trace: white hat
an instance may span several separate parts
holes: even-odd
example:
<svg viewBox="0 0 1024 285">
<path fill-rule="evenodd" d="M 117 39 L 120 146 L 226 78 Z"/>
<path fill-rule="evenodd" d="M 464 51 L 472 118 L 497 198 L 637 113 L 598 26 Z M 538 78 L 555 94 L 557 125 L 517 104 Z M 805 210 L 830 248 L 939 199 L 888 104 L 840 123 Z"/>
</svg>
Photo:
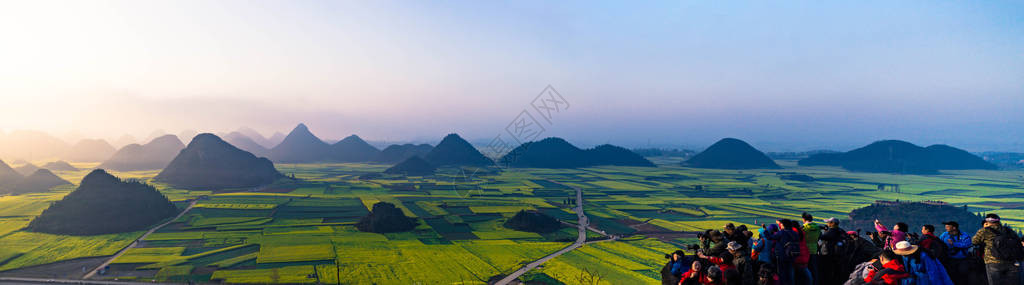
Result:
<svg viewBox="0 0 1024 285">
<path fill-rule="evenodd" d="M 914 253 L 918 250 L 918 246 L 916 245 L 912 245 L 907 241 L 901 241 L 897 243 L 896 243 L 894 247 L 893 252 L 897 254 L 898 255 L 909 255 Z"/>
</svg>

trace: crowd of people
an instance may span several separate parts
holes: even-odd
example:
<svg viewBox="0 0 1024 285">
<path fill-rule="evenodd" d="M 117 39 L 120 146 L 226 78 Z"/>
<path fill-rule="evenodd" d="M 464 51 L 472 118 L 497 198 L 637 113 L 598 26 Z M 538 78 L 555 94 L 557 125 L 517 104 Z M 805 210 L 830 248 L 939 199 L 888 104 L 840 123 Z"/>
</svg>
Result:
<svg viewBox="0 0 1024 285">
<path fill-rule="evenodd" d="M 906 223 L 897 223 L 890 228 L 875 220 L 875 232 L 845 231 L 837 218 L 828 218 L 821 224 L 815 222 L 812 215 L 804 213 L 801 221 L 779 219 L 773 224 L 761 225 L 757 237 L 744 225 L 725 224 L 722 230 L 708 230 L 698 235 L 700 243 L 687 247 L 694 252 L 690 255 L 680 249 L 665 257 L 670 259 L 662 270 L 663 285 L 699 285 L 740 284 L 778 285 L 885 284 L 916 285 L 934 284 L 945 285 L 983 285 L 1024 284 L 1021 268 L 1024 257 L 1024 243 L 1019 235 L 1001 222 L 997 214 L 987 214 L 982 222 L 982 228 L 973 234 L 961 232 L 959 224 L 954 221 L 944 222 L 944 232 L 937 235 L 935 225 L 922 225 L 919 233 L 913 233 Z"/>
</svg>

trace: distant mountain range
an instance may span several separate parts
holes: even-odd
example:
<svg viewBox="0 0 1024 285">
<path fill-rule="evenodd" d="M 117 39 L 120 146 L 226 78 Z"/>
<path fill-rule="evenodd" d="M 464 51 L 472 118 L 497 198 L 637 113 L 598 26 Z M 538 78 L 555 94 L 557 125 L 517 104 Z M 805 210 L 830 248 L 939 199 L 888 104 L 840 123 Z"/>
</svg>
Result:
<svg viewBox="0 0 1024 285">
<path fill-rule="evenodd" d="M 691 150 L 674 148 L 635 148 L 630 150 L 639 155 L 646 157 L 668 156 L 669 157 L 688 157 L 697 153 Z"/>
<path fill-rule="evenodd" d="M 111 158 L 101 164 L 99 168 L 121 171 L 150 170 L 154 170 L 163 169 L 185 146 L 175 135 L 165 135 L 156 138 L 144 145 L 132 144 L 126 146 L 117 151 Z"/>
<path fill-rule="evenodd" d="M 702 168 L 729 169 L 774 169 L 781 168 L 776 163 L 762 152 L 756 149 L 747 143 L 741 140 L 733 138 L 724 138 L 681 164 L 684 166 Z"/>
<path fill-rule="evenodd" d="M 553 137 L 534 142 L 527 142 L 514 149 L 498 160 L 500 164 L 514 167 L 537 168 L 574 168 L 604 165 L 631 166 L 654 167 L 655 165 L 643 157 L 624 148 L 606 144 L 587 150 L 580 149 L 561 138 Z"/>
<path fill-rule="evenodd" d="M 19 173 L 19 171 L 0 160 L 0 194 L 19 194 L 45 192 L 56 186 L 69 184 L 71 183 L 53 174 L 50 170 L 36 167 L 30 164 L 21 167 L 22 171 L 32 170 L 26 174 Z"/>
<path fill-rule="evenodd" d="M 57 176 L 47 169 L 38 169 L 33 173 L 20 180 L 20 181 L 10 187 L 8 193 L 13 194 L 40 193 L 49 191 L 51 188 L 62 185 L 69 185 L 71 183 Z"/>
<path fill-rule="evenodd" d="M 71 148 L 63 158 L 70 161 L 81 162 L 96 162 L 103 161 L 111 157 L 116 151 L 114 147 L 106 141 L 101 139 L 83 139 L 71 147 Z"/>
<path fill-rule="evenodd" d="M 996 165 L 1001 168 L 1011 169 L 1015 169 L 1024 168 L 1024 153 L 1004 152 L 984 152 L 979 155 L 987 161 Z"/>
<path fill-rule="evenodd" d="M 223 140 L 258 157 L 266 157 L 277 163 L 352 162 L 398 163 L 417 155 L 435 166 L 458 165 L 487 165 L 493 162 L 460 137 L 456 140 L 444 139 L 439 150 L 427 144 L 394 144 L 385 146 L 383 142 L 367 141 L 356 135 L 351 135 L 331 144 L 313 134 L 306 125 L 300 124 L 286 135 L 278 132 L 267 138 L 249 127 L 242 127 L 232 132 L 219 134 Z M 757 153 L 765 154 L 769 159 L 800 160 L 800 165 L 833 165 L 861 171 L 928 174 L 945 169 L 965 169 L 1024 168 L 1024 154 L 1008 152 L 987 152 L 974 154 L 946 145 L 934 145 L 926 148 L 926 152 L 951 159 L 914 158 L 920 150 L 895 146 L 898 154 L 908 156 L 893 159 L 888 165 L 860 165 L 865 161 L 847 156 L 843 153 L 826 150 L 763 153 L 751 147 L 738 146 L 737 150 L 746 150 L 746 154 L 720 152 L 716 159 L 709 159 L 707 154 L 699 158 L 693 151 L 682 149 L 637 148 L 630 151 L 643 157 L 672 156 L 688 159 L 684 166 L 735 169 L 751 168 L 738 161 L 728 161 L 734 158 L 760 161 L 755 168 L 777 166 L 760 157 Z M 120 171 L 161 169 L 184 145 L 180 139 L 190 139 L 196 130 L 183 130 L 177 134 L 178 144 L 166 147 L 175 151 L 161 151 L 148 148 L 153 142 L 142 145 L 134 144 L 135 138 L 127 134 L 111 142 L 101 139 L 82 139 L 72 144 L 42 132 L 23 130 L 7 133 L 0 132 L 0 158 L 12 159 L 23 176 L 32 174 L 38 167 L 21 161 L 40 161 L 103 162 L 100 167 Z M 155 141 L 172 137 L 162 130 L 155 130 L 148 135 Z M 555 164 L 580 165 L 579 161 L 571 163 L 567 161 L 555 163 L 539 163 L 551 167 L 562 167 Z M 571 147 L 559 154 L 570 158 L 578 152 Z M 72 169 L 62 166 L 44 167 L 54 171 L 64 171 Z M 445 153 L 458 153 L 464 157 L 453 157 Z M 162 159 L 154 158 L 156 152 L 162 153 Z M 640 160 L 630 158 L 634 163 L 645 164 Z M 518 165 L 525 165 L 529 159 Z M 78 135 L 69 138 L 82 137 Z"/>
<path fill-rule="evenodd" d="M 27 176 L 30 175 L 40 169 L 39 167 L 31 163 L 26 163 L 13 169 L 23 176 Z"/>
<path fill-rule="evenodd" d="M 799 161 L 799 165 L 808 166 L 826 165 L 831 166 L 839 166 L 845 169 L 853 171 L 912 174 L 936 174 L 940 170 L 981 169 L 996 169 L 997 167 L 981 158 L 965 151 L 946 145 L 934 145 L 926 147 L 921 147 L 905 141 L 895 140 L 882 140 L 845 153 L 824 153 L 812 155 Z"/>
<path fill-rule="evenodd" d="M 251 153 L 257 156 L 266 156 L 269 151 L 269 149 L 243 133 L 237 131 L 226 134 L 223 139 L 227 142 L 236 147 Z"/>
<path fill-rule="evenodd" d="M 242 127 L 235 131 L 247 137 L 264 148 L 269 149 L 281 143 L 284 139 L 285 135 L 279 132 L 274 133 L 271 137 L 267 138 L 263 136 L 258 132 L 250 128 L 246 127 Z"/>
<path fill-rule="evenodd" d="M 10 187 L 16 184 L 22 180 L 24 176 L 19 173 L 8 165 L 4 161 L 0 160 L 0 193 L 4 193 L 8 192 Z"/>
<path fill-rule="evenodd" d="M 328 144 L 316 136 L 304 124 L 300 124 L 285 137 L 281 143 L 267 152 L 267 157 L 278 163 L 352 162 L 376 162 L 393 163 L 403 161 L 413 156 L 421 155 L 424 160 L 435 166 L 475 165 L 480 166 L 492 164 L 491 160 L 484 156 L 467 142 L 455 134 L 447 135 L 437 147 L 427 145 L 391 145 L 383 151 L 377 149 L 356 135 L 349 136 L 333 144 Z"/>
<path fill-rule="evenodd" d="M 69 163 L 64 161 L 56 161 L 52 162 L 48 162 L 41 167 L 43 168 L 55 171 L 77 171 L 78 169 Z"/>
</svg>

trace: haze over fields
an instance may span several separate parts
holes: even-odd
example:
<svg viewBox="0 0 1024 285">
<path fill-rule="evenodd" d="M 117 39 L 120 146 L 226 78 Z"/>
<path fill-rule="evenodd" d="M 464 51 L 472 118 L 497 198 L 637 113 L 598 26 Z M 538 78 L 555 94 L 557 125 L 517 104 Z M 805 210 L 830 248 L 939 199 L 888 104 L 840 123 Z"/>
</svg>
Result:
<svg viewBox="0 0 1024 285">
<path fill-rule="evenodd" d="M 368 141 L 437 143 L 437 135 L 457 132 L 476 145 L 491 140 L 550 83 L 572 106 L 553 119 L 544 136 L 560 136 L 586 148 L 608 143 L 629 147 L 674 146 L 701 149 L 724 137 L 741 137 L 765 151 L 850 150 L 883 139 L 902 139 L 919 145 L 950 144 L 972 151 L 1024 151 L 1024 83 L 1024 32 L 1021 2 L 949 3 L 767 3 L 725 4 L 713 2 L 617 3 L 516 1 L 509 3 L 465 2 L 436 5 L 395 2 L 343 2 L 119 1 L 102 3 L 29 1 L 0 3 L 0 33 L 6 38 L 0 49 L 0 128 L 6 133 L 21 129 L 45 131 L 74 144 L 82 138 L 103 138 L 117 148 L 129 143 L 146 143 L 157 129 L 171 134 L 222 133 L 249 126 L 267 137 L 304 121 L 325 140 L 336 140 L 355 134 Z M 119 140 L 129 134 L 135 141 Z"/>
</svg>

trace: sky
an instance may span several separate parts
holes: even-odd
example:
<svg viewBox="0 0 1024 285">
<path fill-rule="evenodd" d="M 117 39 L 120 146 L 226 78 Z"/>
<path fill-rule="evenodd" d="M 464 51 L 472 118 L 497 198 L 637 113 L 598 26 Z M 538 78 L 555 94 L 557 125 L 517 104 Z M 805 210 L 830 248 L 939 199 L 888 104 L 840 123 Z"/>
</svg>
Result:
<svg viewBox="0 0 1024 285">
<path fill-rule="evenodd" d="M 583 146 L 606 143 L 630 146 L 674 146 L 700 149 L 723 137 L 737 137 L 768 151 L 846 150 L 882 139 L 901 139 L 922 145 L 945 143 L 971 150 L 1024 151 L 1024 3 L 1017 1 L 859 1 L 852 3 L 809 1 L 758 2 L 672 1 L 392 1 L 0 1 L 0 131 L 31 129 L 57 134 L 113 139 L 127 133 L 142 138 L 156 130 L 222 132 L 248 126 L 268 135 L 304 123 L 321 138 L 336 139 L 352 134 L 374 141 L 436 141 L 451 131 L 483 143 L 498 135 L 550 84 L 570 106 L 554 115 L 541 136 L 558 136 Z"/>
</svg>

